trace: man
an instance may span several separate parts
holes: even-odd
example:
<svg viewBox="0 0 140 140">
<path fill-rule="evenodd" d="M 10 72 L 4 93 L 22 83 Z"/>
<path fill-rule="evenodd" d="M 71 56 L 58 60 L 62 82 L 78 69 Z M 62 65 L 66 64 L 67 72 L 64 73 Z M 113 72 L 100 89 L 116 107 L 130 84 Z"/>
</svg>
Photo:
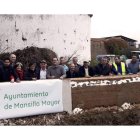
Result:
<svg viewBox="0 0 140 140">
<path fill-rule="evenodd" d="M 0 75 L 1 79 L 0 77 L 1 81 L 2 82 L 9 82 L 7 81 L 14 82 L 14 81 L 19 82 L 20 81 L 19 78 L 14 69 L 10 64 L 10 59 L 9 58 L 5 58 L 4 61 L 3 66 L 0 67 L 0 71 L 1 75 L 0 73 L 1 77 Z"/>
<path fill-rule="evenodd" d="M 58 62 L 58 58 L 53 58 L 52 62 L 53 64 L 53 65 L 48 67 L 48 73 L 47 77 L 50 79 L 60 79 L 58 78 L 62 79 L 66 77 L 66 73 L 63 67 L 64 66 L 59 65 Z"/>
<path fill-rule="evenodd" d="M 79 70 L 80 77 L 90 77 L 94 76 L 94 72 L 92 67 L 89 66 L 89 62 L 85 61 L 83 62 L 83 66 L 80 67 Z"/>
<path fill-rule="evenodd" d="M 66 72 L 66 78 L 78 78 L 79 77 L 79 73 L 75 71 L 75 66 L 72 62 L 69 66 L 69 71 Z"/>
<path fill-rule="evenodd" d="M 66 62 L 64 57 L 60 57 L 60 66 L 61 64 L 64 68 L 65 72 L 67 72 L 69 70 L 67 66 L 66 67 Z"/>
<path fill-rule="evenodd" d="M 40 68 L 38 70 L 38 74 L 37 79 L 47 79 L 47 64 L 46 60 L 41 60 L 40 63 Z"/>
<path fill-rule="evenodd" d="M 10 60 L 11 66 L 14 67 L 16 63 L 16 55 L 14 54 L 10 54 L 10 58 L 9 56 Z"/>
<path fill-rule="evenodd" d="M 102 57 L 101 59 L 100 57 L 99 64 L 98 63 L 95 67 L 95 75 L 100 76 L 104 76 L 111 75 L 111 69 L 108 63 L 108 61 L 107 57 Z"/>
<path fill-rule="evenodd" d="M 137 61 L 137 57 L 138 56 L 134 55 L 133 54 L 131 62 L 128 64 L 128 68 L 129 74 L 137 74 L 140 70 L 140 64 L 138 60 Z"/>
<path fill-rule="evenodd" d="M 112 72 L 116 75 L 125 75 L 129 73 L 126 65 L 123 61 L 122 63 L 121 60 L 119 56 L 115 56 L 114 60 L 115 58 L 115 63 L 113 63 L 112 68 Z"/>
<path fill-rule="evenodd" d="M 73 57 L 72 61 L 73 61 L 74 66 L 75 64 L 75 69 L 78 73 L 80 67 L 82 66 L 79 64 L 78 63 L 78 58 L 77 57 Z"/>
</svg>

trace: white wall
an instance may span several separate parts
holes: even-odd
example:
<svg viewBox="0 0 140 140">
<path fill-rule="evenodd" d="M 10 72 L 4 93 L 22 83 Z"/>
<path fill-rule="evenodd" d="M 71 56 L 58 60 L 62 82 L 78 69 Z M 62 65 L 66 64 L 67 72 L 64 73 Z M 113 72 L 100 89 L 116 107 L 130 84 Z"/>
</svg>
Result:
<svg viewBox="0 0 140 140">
<path fill-rule="evenodd" d="M 60 58 L 61 55 L 62 56 L 69 56 L 77 50 L 77 54 L 76 55 L 78 56 L 80 60 L 90 60 L 91 56 L 90 49 L 90 30 L 91 18 L 87 15 L 0 15 L 0 52 L 3 52 L 6 48 L 6 51 L 10 52 L 18 49 L 22 49 L 28 46 L 34 46 L 42 48 L 49 48 L 56 52 Z"/>
</svg>

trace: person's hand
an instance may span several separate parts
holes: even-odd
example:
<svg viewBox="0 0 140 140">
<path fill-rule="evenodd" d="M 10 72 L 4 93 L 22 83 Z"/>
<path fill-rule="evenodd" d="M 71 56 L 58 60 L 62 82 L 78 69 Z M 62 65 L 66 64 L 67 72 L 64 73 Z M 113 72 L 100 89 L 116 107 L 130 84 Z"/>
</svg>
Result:
<svg viewBox="0 0 140 140">
<path fill-rule="evenodd" d="M 112 76 L 114 74 L 110 73 L 109 72 L 109 76 Z"/>
<path fill-rule="evenodd" d="M 12 80 L 9 82 L 14 83 L 14 79 L 10 79 Z"/>
<path fill-rule="evenodd" d="M 64 79 L 63 75 L 62 77 L 61 75 L 60 79 Z"/>
<path fill-rule="evenodd" d="M 34 79 L 34 81 L 38 79 L 36 78 L 32 78 L 33 81 Z"/>
<path fill-rule="evenodd" d="M 91 78 L 91 76 L 84 76 L 87 78 Z"/>
<path fill-rule="evenodd" d="M 54 79 L 55 77 L 56 76 L 51 76 L 51 79 Z"/>
<path fill-rule="evenodd" d="M 19 83 L 20 81 L 20 79 L 17 79 L 16 82 Z"/>
</svg>

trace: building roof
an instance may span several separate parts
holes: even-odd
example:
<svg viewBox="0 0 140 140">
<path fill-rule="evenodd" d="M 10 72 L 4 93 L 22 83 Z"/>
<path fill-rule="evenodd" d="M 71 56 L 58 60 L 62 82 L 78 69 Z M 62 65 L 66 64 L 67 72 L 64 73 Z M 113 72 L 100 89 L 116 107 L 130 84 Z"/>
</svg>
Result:
<svg viewBox="0 0 140 140">
<path fill-rule="evenodd" d="M 120 35 L 117 36 L 105 37 L 105 39 L 114 38 L 121 38 L 127 41 L 128 42 L 136 42 L 138 41 L 133 39 Z"/>
</svg>

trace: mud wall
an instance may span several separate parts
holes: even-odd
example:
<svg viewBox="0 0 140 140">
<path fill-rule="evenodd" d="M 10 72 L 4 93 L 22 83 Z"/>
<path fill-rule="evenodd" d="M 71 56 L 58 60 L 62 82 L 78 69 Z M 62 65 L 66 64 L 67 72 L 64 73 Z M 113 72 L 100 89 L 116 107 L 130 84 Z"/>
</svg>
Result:
<svg viewBox="0 0 140 140">
<path fill-rule="evenodd" d="M 91 56 L 90 47 L 90 29 L 91 17 L 88 15 L 0 15 L 0 53 L 3 52 L 9 52 L 14 51 L 18 49 L 22 49 L 28 46 L 34 46 L 42 48 L 49 48 L 56 52 L 59 56 L 71 56 L 76 50 L 77 52 L 75 55 L 79 57 L 80 60 L 87 59 L 89 60 Z"/>
<path fill-rule="evenodd" d="M 77 107 L 81 107 L 82 108 L 87 109 L 99 106 L 115 106 L 113 105 L 121 106 L 124 102 L 133 103 L 140 103 L 140 78 L 138 75 L 134 75 L 132 76 L 121 76 L 115 77 L 117 76 L 111 77 L 107 76 L 109 77 L 82 78 L 72 79 L 72 84 L 71 82 L 72 88 L 72 104 L 73 108 Z"/>
</svg>

